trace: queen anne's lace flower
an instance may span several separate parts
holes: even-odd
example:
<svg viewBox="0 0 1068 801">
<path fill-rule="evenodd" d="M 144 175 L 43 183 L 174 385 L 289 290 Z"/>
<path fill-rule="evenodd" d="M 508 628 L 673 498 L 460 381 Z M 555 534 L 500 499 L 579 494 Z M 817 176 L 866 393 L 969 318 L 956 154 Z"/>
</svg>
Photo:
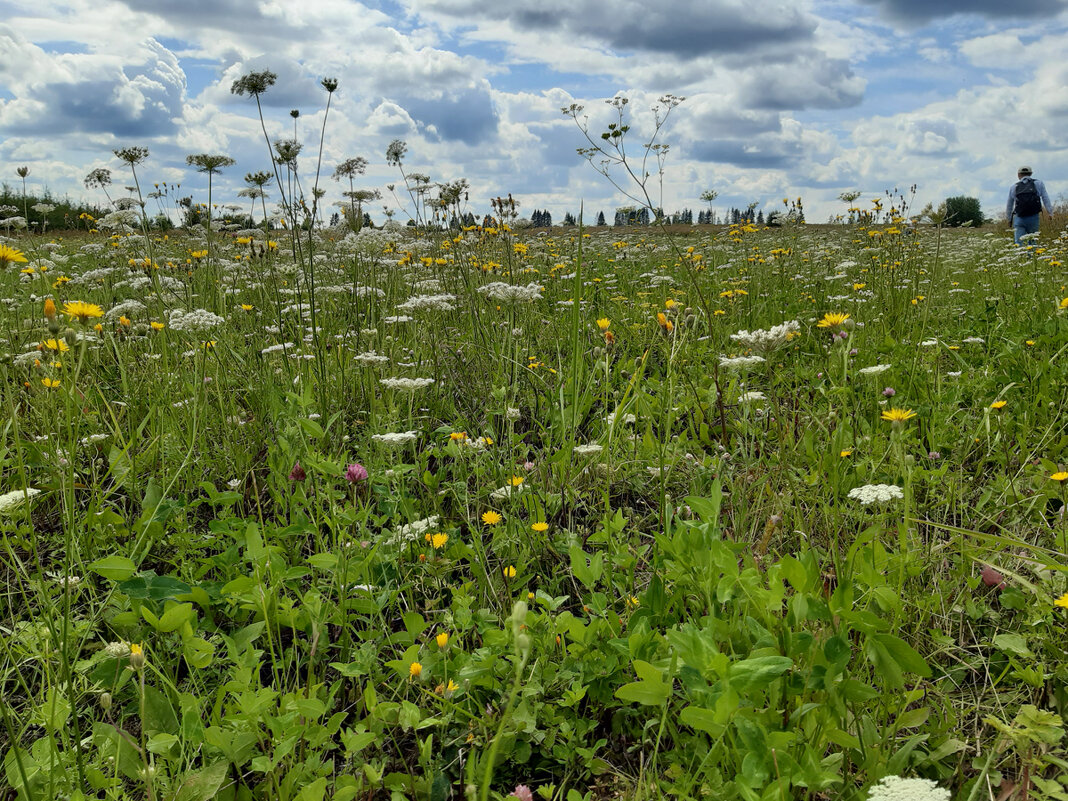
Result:
<svg viewBox="0 0 1068 801">
<path fill-rule="evenodd" d="M 453 303 L 456 299 L 454 295 L 448 294 L 436 294 L 434 295 L 420 295 L 412 297 L 396 307 L 396 310 L 405 314 L 419 310 L 452 311 L 456 308 Z"/>
<path fill-rule="evenodd" d="M 477 291 L 491 299 L 507 303 L 530 302 L 536 301 L 542 297 L 543 286 L 531 282 L 525 286 L 518 286 L 500 282 L 493 282 L 477 288 Z"/>
<path fill-rule="evenodd" d="M 763 357 L 757 356 L 740 356 L 731 358 L 725 357 L 721 357 L 719 363 L 722 368 L 729 370 L 741 370 L 761 364 L 766 361 Z"/>
<path fill-rule="evenodd" d="M 889 776 L 883 778 L 878 784 L 871 787 L 868 796 L 868 801 L 950 801 L 950 792 L 938 786 L 935 782 L 924 779 Z"/>
<path fill-rule="evenodd" d="M 27 500 L 41 493 L 41 490 L 34 488 L 28 488 L 11 491 L 0 495 L 0 513 L 6 513 L 18 507 Z"/>
<path fill-rule="evenodd" d="M 434 384 L 436 380 L 429 378 L 411 378 L 396 377 L 380 379 L 380 383 L 384 386 L 390 389 L 405 391 L 414 391 Z"/>
<path fill-rule="evenodd" d="M 752 331 L 742 330 L 734 334 L 730 335 L 730 339 L 757 352 L 766 353 L 773 351 L 786 344 L 792 336 L 800 332 L 800 325 L 798 321 L 789 321 L 766 330 L 760 329 Z"/>
<path fill-rule="evenodd" d="M 380 434 L 375 434 L 370 438 L 374 441 L 393 446 L 401 445 L 416 440 L 419 435 L 417 431 L 407 431 L 405 432 L 395 432 Z"/>
<path fill-rule="evenodd" d="M 892 368 L 892 365 L 888 364 L 878 364 L 875 365 L 859 369 L 858 374 L 866 376 L 870 376 L 877 375 Z"/>
<path fill-rule="evenodd" d="M 847 496 L 851 499 L 857 500 L 864 506 L 887 503 L 894 499 L 903 499 L 903 493 L 900 487 L 895 485 L 879 484 L 865 485 L 850 490 Z"/>
<path fill-rule="evenodd" d="M 180 309 L 175 309 L 169 314 L 169 327 L 176 331 L 203 332 L 213 329 L 225 323 L 225 319 L 204 309 L 196 309 L 192 311 L 187 311 Z"/>
</svg>

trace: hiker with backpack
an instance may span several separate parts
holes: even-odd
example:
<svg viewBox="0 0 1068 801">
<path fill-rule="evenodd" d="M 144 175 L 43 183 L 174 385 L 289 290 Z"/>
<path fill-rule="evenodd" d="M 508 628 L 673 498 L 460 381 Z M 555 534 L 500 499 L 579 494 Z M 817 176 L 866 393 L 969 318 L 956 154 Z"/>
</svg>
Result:
<svg viewBox="0 0 1068 801">
<path fill-rule="evenodd" d="M 1014 240 L 1017 245 L 1023 245 L 1022 239 L 1025 235 L 1037 233 L 1040 227 L 1041 213 L 1044 207 L 1050 220 L 1052 220 L 1052 206 L 1043 181 L 1032 178 L 1032 168 L 1023 165 L 1018 171 L 1018 181 L 1010 188 L 1006 210 L 1006 217 L 1014 231 Z"/>
</svg>

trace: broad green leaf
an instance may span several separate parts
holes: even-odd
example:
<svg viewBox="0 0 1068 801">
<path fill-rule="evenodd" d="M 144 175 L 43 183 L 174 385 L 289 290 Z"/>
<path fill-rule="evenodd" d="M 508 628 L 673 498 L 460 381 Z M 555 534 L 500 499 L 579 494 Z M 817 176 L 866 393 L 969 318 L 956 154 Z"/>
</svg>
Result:
<svg viewBox="0 0 1068 801">
<path fill-rule="evenodd" d="M 790 658 L 782 656 L 761 656 L 746 659 L 731 665 L 728 673 L 729 679 L 737 690 L 755 690 L 765 688 L 793 666 L 793 662 Z"/>
<path fill-rule="evenodd" d="M 136 565 L 129 558 L 113 555 L 94 561 L 88 566 L 90 570 L 107 579 L 120 582 L 130 578 L 136 570 Z"/>
<path fill-rule="evenodd" d="M 1028 646 L 1026 638 L 1019 634 L 1011 633 L 1003 633 L 996 635 L 993 639 L 993 643 L 996 648 L 1001 651 L 1006 652 L 1025 658 L 1032 658 L 1034 655 Z"/>
<path fill-rule="evenodd" d="M 184 774 L 179 780 L 178 789 L 174 797 L 174 801 L 209 801 L 215 797 L 227 777 L 229 769 L 228 763 L 223 760 L 197 771 Z"/>
</svg>

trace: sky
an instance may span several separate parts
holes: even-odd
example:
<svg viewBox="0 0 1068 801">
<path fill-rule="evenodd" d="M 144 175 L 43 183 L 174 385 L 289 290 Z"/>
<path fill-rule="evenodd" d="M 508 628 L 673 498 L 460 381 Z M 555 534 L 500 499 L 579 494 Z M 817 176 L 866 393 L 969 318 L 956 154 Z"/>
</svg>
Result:
<svg viewBox="0 0 1068 801">
<path fill-rule="evenodd" d="M 846 209 L 838 195 L 859 190 L 862 205 L 897 189 L 911 199 L 913 210 L 956 194 L 978 197 L 987 216 L 998 217 L 1019 165 L 1031 165 L 1054 199 L 1068 195 L 1068 48 L 1068 0 L 941 0 L 661 0 L 537 0 L 531 3 L 414 0 L 0 0 L 0 180 L 20 188 L 17 167 L 29 166 L 28 189 L 103 202 L 103 193 L 83 187 L 84 176 L 100 166 L 112 170 L 114 197 L 133 181 L 113 150 L 135 145 L 151 151 L 138 173 L 144 183 L 182 184 L 167 195 L 206 200 L 207 177 L 186 166 L 187 155 L 224 154 L 237 161 L 214 178 L 213 200 L 236 203 L 246 173 L 270 169 L 269 151 L 254 99 L 230 92 L 235 79 L 268 69 L 278 80 L 260 99 L 270 140 L 296 137 L 303 145 L 298 167 L 307 192 L 318 169 L 327 207 L 339 202 L 349 183 L 331 179 L 336 164 L 361 155 L 369 163 L 354 185 L 384 194 L 367 209 L 377 223 L 388 206 L 400 220 L 411 212 L 397 167 L 386 164 L 386 149 L 395 138 L 408 144 L 402 167 L 441 183 L 467 179 L 471 212 L 488 213 L 490 197 L 512 194 L 524 215 L 548 209 L 556 222 L 583 207 L 587 221 L 633 203 L 576 150 L 597 142 L 619 111 L 605 100 L 624 97 L 628 162 L 655 202 L 667 211 L 704 208 L 702 192 L 717 191 L 716 210 L 755 204 L 767 212 L 801 196 L 809 222 L 822 222 Z M 667 144 L 660 173 L 654 152 L 642 171 L 644 144 Z M 625 191 L 641 195 L 635 180 L 613 167 L 611 173 Z M 325 78 L 337 78 L 324 135 Z"/>
</svg>

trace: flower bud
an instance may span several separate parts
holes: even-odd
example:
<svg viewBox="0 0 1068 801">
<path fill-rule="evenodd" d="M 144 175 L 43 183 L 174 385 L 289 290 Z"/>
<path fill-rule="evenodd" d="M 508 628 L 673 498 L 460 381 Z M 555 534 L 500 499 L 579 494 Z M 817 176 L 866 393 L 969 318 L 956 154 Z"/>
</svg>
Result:
<svg viewBox="0 0 1068 801">
<path fill-rule="evenodd" d="M 142 646 L 136 643 L 131 643 L 130 647 L 129 662 L 131 667 L 136 671 L 142 670 L 146 662 L 146 658 Z"/>
<path fill-rule="evenodd" d="M 110 711 L 113 701 L 112 696 L 109 692 L 105 692 L 100 695 L 99 700 L 101 708 L 106 712 Z"/>
</svg>

